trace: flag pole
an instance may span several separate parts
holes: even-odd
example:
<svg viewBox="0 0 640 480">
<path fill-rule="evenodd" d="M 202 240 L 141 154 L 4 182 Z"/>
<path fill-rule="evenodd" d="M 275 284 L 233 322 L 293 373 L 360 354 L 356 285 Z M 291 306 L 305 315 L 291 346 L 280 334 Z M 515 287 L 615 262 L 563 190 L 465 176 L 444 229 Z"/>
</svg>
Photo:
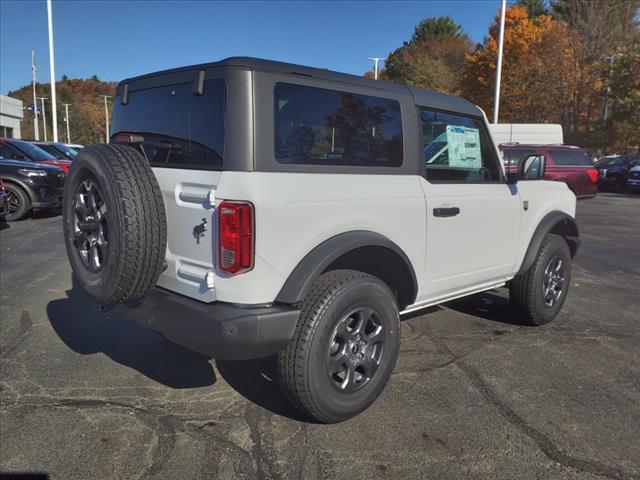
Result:
<svg viewBox="0 0 640 480">
<path fill-rule="evenodd" d="M 47 0 L 48 27 L 49 43 L 50 66 L 51 88 L 52 112 L 52 119 L 53 141 L 58 143 L 57 116 L 56 87 L 55 78 L 54 55 L 52 20 L 52 9 L 51 0 Z"/>
<path fill-rule="evenodd" d="M 39 133 L 38 116 L 37 112 L 38 112 L 36 92 L 36 75 L 37 77 L 35 62 L 35 52 L 36 51 L 32 50 L 32 78 L 33 100 L 34 126 L 34 132 L 35 140 L 39 142 Z"/>
<path fill-rule="evenodd" d="M 497 57 L 496 79 L 494 103 L 493 119 L 492 123 L 497 124 L 498 122 L 498 118 L 500 98 L 501 75 L 502 65 L 503 48 L 504 38 L 505 20 L 506 8 L 506 0 L 502 0 L 501 11 L 501 15 L 499 35 L 499 39 Z"/>
</svg>

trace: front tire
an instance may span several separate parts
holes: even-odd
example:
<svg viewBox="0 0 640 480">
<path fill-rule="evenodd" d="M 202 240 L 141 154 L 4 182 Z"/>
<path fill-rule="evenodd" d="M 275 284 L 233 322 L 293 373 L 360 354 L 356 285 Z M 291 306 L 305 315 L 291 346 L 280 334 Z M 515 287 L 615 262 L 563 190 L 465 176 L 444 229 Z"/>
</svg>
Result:
<svg viewBox="0 0 640 480">
<path fill-rule="evenodd" d="M 7 212 L 5 216 L 5 221 L 15 221 L 23 219 L 31 210 L 31 203 L 29 197 L 25 191 L 21 188 L 12 184 L 6 183 L 5 188 L 7 196 Z"/>
<path fill-rule="evenodd" d="M 377 278 L 361 272 L 346 270 L 336 270 L 321 275 L 315 282 L 309 294 L 302 304 L 301 313 L 292 341 L 278 356 L 279 378 L 284 393 L 300 411 L 323 423 L 333 423 L 347 420 L 368 408 L 383 390 L 392 372 L 398 355 L 400 326 L 398 309 L 394 297 L 387 286 Z"/>
<path fill-rule="evenodd" d="M 553 234 L 548 234 L 543 241 L 533 264 L 527 271 L 515 277 L 510 283 L 510 302 L 521 319 L 527 324 L 540 326 L 552 321 L 560 311 L 568 293 L 571 277 L 571 255 L 566 241 L 560 236 Z"/>
</svg>

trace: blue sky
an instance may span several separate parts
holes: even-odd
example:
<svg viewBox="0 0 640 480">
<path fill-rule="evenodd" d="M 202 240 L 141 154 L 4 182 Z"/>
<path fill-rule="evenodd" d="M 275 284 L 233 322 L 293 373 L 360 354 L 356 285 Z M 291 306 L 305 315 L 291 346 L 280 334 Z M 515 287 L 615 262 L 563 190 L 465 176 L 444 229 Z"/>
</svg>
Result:
<svg viewBox="0 0 640 480">
<path fill-rule="evenodd" d="M 385 56 L 409 38 L 416 24 L 425 17 L 449 15 L 462 26 L 475 42 L 481 42 L 499 8 L 500 0 L 335 2 L 269 2 L 145 1 L 109 1 L 53 0 L 54 43 L 57 81 L 65 74 L 72 78 L 86 78 L 96 74 L 103 80 L 114 80 L 167 68 L 212 61 L 235 55 L 252 56 L 326 68 L 359 75 L 371 68 L 368 56 Z M 49 83 L 49 70 L 46 4 L 43 0 L 20 1 L 0 0 L 0 93 L 5 94 L 30 82 L 31 48 L 35 49 L 40 82 Z"/>
</svg>

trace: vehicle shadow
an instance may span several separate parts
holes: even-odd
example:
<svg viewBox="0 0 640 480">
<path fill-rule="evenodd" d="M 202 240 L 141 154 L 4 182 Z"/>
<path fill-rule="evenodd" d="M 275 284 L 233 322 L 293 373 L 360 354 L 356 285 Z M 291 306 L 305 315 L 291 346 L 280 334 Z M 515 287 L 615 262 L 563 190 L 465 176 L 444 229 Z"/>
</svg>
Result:
<svg viewBox="0 0 640 480">
<path fill-rule="evenodd" d="M 511 307 L 508 294 L 504 295 L 499 290 L 490 290 L 451 301 L 444 305 L 448 308 L 459 312 L 488 320 L 505 324 L 521 326 L 524 323 L 518 318 L 518 314 Z"/>
<path fill-rule="evenodd" d="M 181 347 L 169 341 L 157 333 L 138 326 L 135 322 L 124 315 L 112 311 L 102 312 L 93 300 L 80 288 L 72 276 L 73 284 L 66 297 L 49 302 L 47 309 L 48 318 L 55 332 L 64 343 L 75 352 L 84 355 L 103 353 L 116 362 L 134 369 L 151 379 L 169 387 L 178 389 L 199 387 L 213 385 L 216 381 L 216 375 L 207 357 Z"/>
<path fill-rule="evenodd" d="M 279 384 L 277 372 L 277 356 L 253 360 L 237 361 L 230 361 L 216 360 L 216 366 L 219 373 L 232 388 L 248 400 L 278 415 L 291 419 L 308 423 L 318 423 L 313 419 L 305 415 L 294 407 L 281 391 Z"/>
<path fill-rule="evenodd" d="M 46 218 L 51 218 L 59 216 L 63 213 L 61 208 L 53 208 L 55 209 L 40 210 L 32 211 L 27 218 L 32 218 L 30 219 L 36 220 Z"/>
</svg>

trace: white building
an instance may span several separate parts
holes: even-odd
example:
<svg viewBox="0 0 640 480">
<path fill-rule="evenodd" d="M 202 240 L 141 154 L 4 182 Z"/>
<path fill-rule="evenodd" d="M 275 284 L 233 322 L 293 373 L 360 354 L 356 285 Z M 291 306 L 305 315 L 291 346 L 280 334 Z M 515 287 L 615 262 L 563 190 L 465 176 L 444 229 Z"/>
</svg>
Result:
<svg viewBox="0 0 640 480">
<path fill-rule="evenodd" d="M 0 137 L 13 138 L 21 139 L 21 130 L 20 123 L 23 116 L 23 101 L 6 96 L 0 94 Z"/>
</svg>

